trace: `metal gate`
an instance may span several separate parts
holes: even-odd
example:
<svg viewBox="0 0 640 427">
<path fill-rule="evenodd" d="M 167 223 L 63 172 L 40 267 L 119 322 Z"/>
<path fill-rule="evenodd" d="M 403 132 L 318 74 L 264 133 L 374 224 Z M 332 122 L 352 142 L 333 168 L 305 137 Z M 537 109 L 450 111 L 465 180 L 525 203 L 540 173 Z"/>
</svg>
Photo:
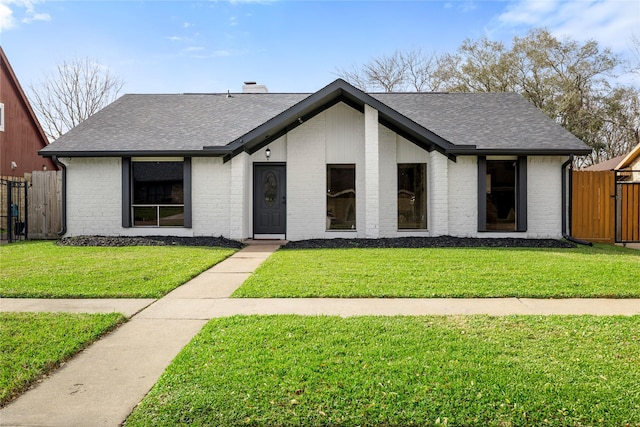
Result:
<svg viewBox="0 0 640 427">
<path fill-rule="evenodd" d="M 0 215 L 0 240 L 10 243 L 19 240 L 26 240 L 28 237 L 28 183 L 24 180 L 0 179 Z"/>
<path fill-rule="evenodd" d="M 618 243 L 635 243 L 640 242 L 640 171 L 623 170 L 625 171 L 616 171 L 616 187 L 615 226 L 616 234 L 615 241 Z"/>
</svg>

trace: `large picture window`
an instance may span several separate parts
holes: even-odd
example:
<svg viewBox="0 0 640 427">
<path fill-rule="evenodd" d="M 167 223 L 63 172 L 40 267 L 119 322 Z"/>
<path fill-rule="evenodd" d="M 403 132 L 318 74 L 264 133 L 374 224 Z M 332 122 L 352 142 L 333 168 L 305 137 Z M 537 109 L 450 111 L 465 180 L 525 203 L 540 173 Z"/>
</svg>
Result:
<svg viewBox="0 0 640 427">
<path fill-rule="evenodd" d="M 170 162 L 132 162 L 133 210 L 133 226 L 184 226 L 184 205 L 183 162 L 168 161 Z"/>
<path fill-rule="evenodd" d="M 123 212 L 123 226 L 148 227 L 190 227 L 190 159 L 171 161 L 132 161 L 128 159 L 123 159 L 123 202 L 128 204 L 128 212 Z"/>
<path fill-rule="evenodd" d="M 356 178 L 355 169 L 355 165 L 351 164 L 337 165 L 327 165 L 327 202 L 326 225 L 327 230 L 356 230 L 356 188 L 355 184 Z"/>
<path fill-rule="evenodd" d="M 398 210 L 397 215 L 398 229 L 427 229 L 426 180 L 426 164 L 398 164 L 398 180 L 397 204 Z"/>
<path fill-rule="evenodd" d="M 478 170 L 479 190 L 478 194 L 479 202 L 478 214 L 479 222 L 479 231 L 526 231 L 526 157 L 521 157 L 505 160 L 493 160 L 480 157 L 478 164 Z"/>
</svg>

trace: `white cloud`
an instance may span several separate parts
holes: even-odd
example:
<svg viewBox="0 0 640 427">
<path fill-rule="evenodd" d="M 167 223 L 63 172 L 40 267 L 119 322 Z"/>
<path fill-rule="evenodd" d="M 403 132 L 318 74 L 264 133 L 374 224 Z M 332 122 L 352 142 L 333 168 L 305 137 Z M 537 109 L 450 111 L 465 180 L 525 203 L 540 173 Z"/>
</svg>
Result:
<svg viewBox="0 0 640 427">
<path fill-rule="evenodd" d="M 14 13 L 22 15 L 18 18 L 20 22 L 28 24 L 37 21 L 51 21 L 51 17 L 48 13 L 36 12 L 36 5 L 40 0 L 0 0 L 0 31 L 10 29 L 16 27 L 16 17 Z"/>
<path fill-rule="evenodd" d="M 461 13 L 466 13 L 474 11 L 477 7 L 476 0 L 454 0 L 453 2 L 451 1 L 445 2 L 442 7 L 445 9 L 451 9 L 455 8 L 455 10 Z"/>
<path fill-rule="evenodd" d="M 205 47 L 199 46 L 192 46 L 190 47 L 186 48 L 187 52 L 192 52 L 201 51 L 205 49 Z"/>
<path fill-rule="evenodd" d="M 489 31 L 518 30 L 524 27 L 546 27 L 555 35 L 561 37 L 567 36 L 578 41 L 585 41 L 589 39 L 596 39 L 602 48 L 609 47 L 618 52 L 628 51 L 631 37 L 640 27 L 640 3 L 636 0 L 572 0 L 568 1 L 552 0 L 519 0 L 510 2 L 505 11 L 497 17 L 495 28 Z"/>
<path fill-rule="evenodd" d="M 13 13 L 11 9 L 1 0 L 0 1 L 0 32 L 6 30 L 13 28 L 15 24 L 15 21 L 13 17 Z"/>
<path fill-rule="evenodd" d="M 30 15 L 29 15 L 22 19 L 23 24 L 24 23 L 30 23 L 34 21 L 47 21 L 45 22 L 51 21 L 51 17 L 49 14 L 45 13 L 34 13 Z"/>
</svg>

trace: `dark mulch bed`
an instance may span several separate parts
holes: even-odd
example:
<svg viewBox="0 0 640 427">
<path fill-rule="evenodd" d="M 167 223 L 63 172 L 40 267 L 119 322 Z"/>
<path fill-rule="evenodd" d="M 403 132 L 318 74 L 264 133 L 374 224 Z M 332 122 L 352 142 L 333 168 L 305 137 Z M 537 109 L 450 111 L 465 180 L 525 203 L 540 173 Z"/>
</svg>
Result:
<svg viewBox="0 0 640 427">
<path fill-rule="evenodd" d="M 95 246 L 112 247 L 135 246 L 186 246 L 217 247 L 239 249 L 244 246 L 242 243 L 221 237 L 177 237 L 157 236 L 135 237 L 116 237 L 94 236 L 78 236 L 74 237 L 62 238 L 57 244 L 63 246 Z"/>
<path fill-rule="evenodd" d="M 438 237 L 413 237 L 370 239 L 315 239 L 289 242 L 282 248 L 287 249 L 355 248 L 431 248 L 454 247 L 494 247 L 501 248 L 508 247 L 531 248 L 573 248 L 577 246 L 569 241 L 550 239 L 489 238 L 465 238 L 446 236 Z M 110 246 L 114 247 L 131 246 L 163 246 L 167 245 L 184 246 L 219 247 L 239 249 L 243 247 L 243 243 L 221 237 L 171 237 L 163 236 L 129 237 L 81 236 L 60 239 L 57 245 L 66 246 Z"/>
<path fill-rule="evenodd" d="M 550 239 L 493 238 L 466 238 L 445 236 L 437 237 L 413 237 L 370 239 L 315 239 L 289 242 L 283 249 L 311 249 L 334 248 L 433 248 L 456 247 L 488 247 L 503 248 L 507 247 L 528 248 L 573 248 L 577 246 L 569 241 Z"/>
</svg>

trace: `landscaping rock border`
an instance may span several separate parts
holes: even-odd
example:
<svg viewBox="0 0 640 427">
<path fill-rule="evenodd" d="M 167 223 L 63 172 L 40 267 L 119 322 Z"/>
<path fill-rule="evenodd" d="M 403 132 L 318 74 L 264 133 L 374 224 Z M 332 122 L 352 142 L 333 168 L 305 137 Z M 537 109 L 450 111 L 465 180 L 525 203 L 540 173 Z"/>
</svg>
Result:
<svg viewBox="0 0 640 427">
<path fill-rule="evenodd" d="M 447 236 L 437 237 L 412 237 L 369 239 L 316 239 L 297 241 L 291 241 L 282 248 L 287 249 L 310 249 L 333 248 L 445 248 L 457 247 L 472 248 L 486 247 L 503 248 L 507 247 L 522 248 L 576 248 L 575 244 L 564 240 L 546 239 L 500 238 L 466 238 Z"/>
<path fill-rule="evenodd" d="M 220 237 L 179 237 L 157 236 L 131 237 L 80 236 L 61 238 L 57 244 L 61 246 L 93 246 L 112 247 L 135 246 L 186 246 L 217 247 L 239 249 L 245 246 L 240 242 Z"/>
<path fill-rule="evenodd" d="M 507 247 L 522 248 L 576 248 L 575 244 L 564 240 L 548 239 L 492 238 L 466 238 L 447 236 L 437 237 L 411 237 L 368 239 L 357 238 L 353 239 L 338 238 L 334 239 L 314 239 L 288 242 L 283 249 L 359 248 L 449 248 L 456 247 L 471 248 L 488 247 L 503 248 Z M 179 237 L 157 236 L 133 237 L 81 236 L 62 238 L 57 245 L 66 246 L 101 246 L 105 247 L 142 246 L 186 246 L 219 247 L 239 249 L 245 246 L 240 242 L 220 237 Z"/>
</svg>

